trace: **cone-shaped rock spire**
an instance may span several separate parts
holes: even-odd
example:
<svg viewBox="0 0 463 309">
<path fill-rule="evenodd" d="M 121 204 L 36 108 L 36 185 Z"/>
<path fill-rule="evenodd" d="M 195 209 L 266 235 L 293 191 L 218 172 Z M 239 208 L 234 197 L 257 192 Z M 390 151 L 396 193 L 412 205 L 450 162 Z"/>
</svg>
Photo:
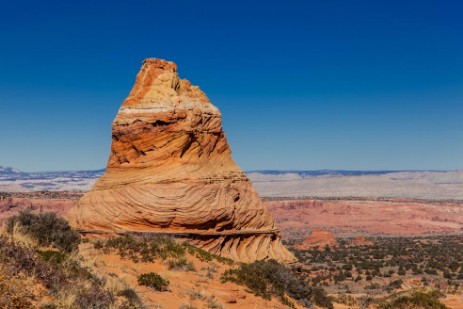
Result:
<svg viewBox="0 0 463 309">
<path fill-rule="evenodd" d="M 145 59 L 132 90 L 122 105 L 113 123 L 111 151 L 106 173 L 98 180 L 91 192 L 84 195 L 77 205 L 68 215 L 71 224 L 88 233 L 154 232 L 184 235 L 190 242 L 211 252 L 245 262 L 272 258 L 284 262 L 293 261 L 293 256 L 283 247 L 272 217 L 262 203 L 248 178 L 236 165 L 232 159 L 231 152 L 222 128 L 220 112 L 197 86 L 192 86 L 188 80 L 178 78 L 177 67 L 174 63 L 159 59 Z"/>
</svg>

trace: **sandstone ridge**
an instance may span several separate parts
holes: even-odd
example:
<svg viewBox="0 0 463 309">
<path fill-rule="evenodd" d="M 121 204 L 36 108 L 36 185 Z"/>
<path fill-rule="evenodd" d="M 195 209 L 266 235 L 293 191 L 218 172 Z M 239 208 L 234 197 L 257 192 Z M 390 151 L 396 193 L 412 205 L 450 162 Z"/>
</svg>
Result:
<svg viewBox="0 0 463 309">
<path fill-rule="evenodd" d="M 91 191 L 83 196 L 76 206 L 67 214 L 71 224 L 85 233 L 108 233 L 145 232 L 177 234 L 187 237 L 188 241 L 211 252 L 244 262 L 273 258 L 283 262 L 293 261 L 293 257 L 280 242 L 280 236 L 272 218 L 247 177 L 232 160 L 231 151 L 222 128 L 221 114 L 200 89 L 184 79 L 178 78 L 177 67 L 173 62 L 158 59 L 145 59 L 132 90 L 122 105 L 112 125 L 112 144 L 106 172 L 96 183 Z"/>
</svg>

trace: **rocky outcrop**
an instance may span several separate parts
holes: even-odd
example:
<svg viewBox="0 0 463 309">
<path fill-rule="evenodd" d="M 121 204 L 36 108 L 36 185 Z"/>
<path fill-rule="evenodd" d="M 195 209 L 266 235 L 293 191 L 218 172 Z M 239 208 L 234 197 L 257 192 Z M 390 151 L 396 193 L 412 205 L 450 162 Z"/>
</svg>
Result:
<svg viewBox="0 0 463 309">
<path fill-rule="evenodd" d="M 325 248 L 326 246 L 331 247 L 337 246 L 338 244 L 332 233 L 330 231 L 326 230 L 315 229 L 311 233 L 303 242 L 295 245 L 294 248 L 298 250 L 308 250 L 312 248 L 317 247 L 321 249 Z"/>
<path fill-rule="evenodd" d="M 112 125 L 112 145 L 106 172 L 97 182 L 91 192 L 84 195 L 77 206 L 68 213 L 69 221 L 84 233 L 109 233 L 148 232 L 174 234 L 187 238 L 190 242 L 211 252 L 245 262 L 272 258 L 285 262 L 293 260 L 292 256 L 282 245 L 272 217 L 262 203 L 248 178 L 232 160 L 231 151 L 222 128 L 220 112 L 200 89 L 185 79 L 179 79 L 176 64 L 158 59 L 145 59 L 132 90 L 122 105 Z"/>
</svg>

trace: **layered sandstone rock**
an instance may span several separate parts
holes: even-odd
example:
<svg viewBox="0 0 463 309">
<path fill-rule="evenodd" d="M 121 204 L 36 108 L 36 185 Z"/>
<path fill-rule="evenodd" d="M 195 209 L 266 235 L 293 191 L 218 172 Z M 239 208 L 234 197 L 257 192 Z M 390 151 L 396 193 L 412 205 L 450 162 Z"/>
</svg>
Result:
<svg viewBox="0 0 463 309">
<path fill-rule="evenodd" d="M 293 256 L 281 245 L 279 233 L 270 214 L 263 205 L 247 177 L 232 160 L 231 151 L 222 128 L 220 112 L 197 86 L 192 86 L 189 81 L 178 77 L 177 68 L 174 63 L 158 59 L 147 59 L 143 63 L 133 88 L 128 97 L 123 103 L 113 123 L 112 130 L 112 145 L 106 173 L 98 180 L 91 192 L 84 195 L 77 205 L 68 215 L 70 222 L 84 233 L 105 233 L 150 232 L 176 234 L 186 237 L 190 242 L 211 252 L 245 262 L 272 258 L 282 261 L 293 261 Z"/>
<path fill-rule="evenodd" d="M 311 248 L 317 247 L 321 249 L 326 247 L 326 246 L 330 247 L 334 247 L 338 244 L 332 233 L 330 231 L 326 230 L 315 229 L 311 233 L 303 242 L 294 246 L 295 249 L 300 250 L 308 250 Z"/>
</svg>

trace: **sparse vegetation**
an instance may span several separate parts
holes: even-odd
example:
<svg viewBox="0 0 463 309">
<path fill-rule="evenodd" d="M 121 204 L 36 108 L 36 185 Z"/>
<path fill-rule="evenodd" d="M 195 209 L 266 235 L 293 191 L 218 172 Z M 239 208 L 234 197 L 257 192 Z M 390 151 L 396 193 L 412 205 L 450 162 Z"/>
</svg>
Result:
<svg viewBox="0 0 463 309">
<path fill-rule="evenodd" d="M 107 240 L 103 243 L 98 241 L 95 245 L 95 248 L 101 248 L 107 252 L 113 250 L 117 250 L 117 252 L 120 256 L 129 258 L 135 262 L 153 262 L 154 260 L 159 258 L 163 260 L 170 258 L 178 259 L 179 258 L 185 257 L 185 248 L 171 237 L 160 235 L 135 236 L 128 234 L 121 237 L 113 238 Z"/>
<path fill-rule="evenodd" d="M 200 261 L 209 261 L 207 262 L 214 261 L 214 260 L 222 264 L 230 265 L 234 264 L 234 261 L 230 259 L 220 256 L 211 253 L 200 248 L 194 246 L 187 243 L 186 243 L 181 244 L 185 247 L 189 254 L 196 256 Z"/>
<path fill-rule="evenodd" d="M 238 284 L 246 286 L 253 294 L 269 299 L 273 296 L 277 296 L 286 304 L 291 307 L 293 306 L 286 296 L 287 295 L 296 300 L 303 306 L 310 307 L 314 303 L 325 308 L 333 308 L 331 301 L 326 295 L 322 289 L 309 287 L 305 281 L 291 270 L 287 268 L 272 259 L 271 261 L 260 261 L 249 264 L 241 264 L 238 268 L 226 270 L 221 279 L 223 282 L 228 281 L 234 282 Z"/>
<path fill-rule="evenodd" d="M 84 268 L 76 261 L 71 259 L 67 256 L 63 257 L 60 253 L 55 254 L 47 251 L 39 253 L 30 248 L 25 247 L 1 237 L 0 240 L 0 264 L 4 266 L 4 272 L 7 277 L 14 278 L 19 275 L 23 275 L 33 279 L 36 283 L 44 286 L 49 292 L 51 297 L 57 301 L 62 302 L 66 299 L 76 308 L 104 308 L 108 306 L 112 303 L 111 296 L 108 291 L 103 288 L 104 282 L 99 278 L 95 276 L 88 270 Z"/>
<path fill-rule="evenodd" d="M 460 236 L 431 236 L 426 237 L 404 237 L 372 238 L 375 244 L 367 246 L 361 245 L 353 247 L 347 239 L 338 239 L 339 246 L 327 250 L 315 248 L 303 251 L 293 251 L 303 265 L 300 270 L 312 287 L 322 287 L 331 294 L 339 295 L 353 293 L 373 297 L 368 302 L 376 304 L 383 294 L 398 295 L 402 289 L 412 286 L 419 288 L 431 288 L 448 293 L 461 293 L 463 284 L 463 244 Z M 417 298 L 424 299 L 426 295 L 409 293 L 399 300 L 403 302 Z M 358 304 L 362 304 L 361 296 L 357 296 Z M 342 301 L 344 298 L 337 297 L 336 302 Z"/>
</svg>

